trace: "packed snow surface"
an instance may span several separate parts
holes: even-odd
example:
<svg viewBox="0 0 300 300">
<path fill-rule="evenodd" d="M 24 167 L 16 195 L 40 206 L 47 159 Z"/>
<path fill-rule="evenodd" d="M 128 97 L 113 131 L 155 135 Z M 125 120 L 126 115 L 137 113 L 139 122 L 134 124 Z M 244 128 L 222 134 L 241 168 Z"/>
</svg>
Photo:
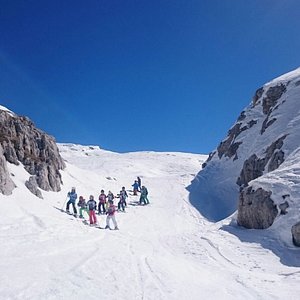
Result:
<svg viewBox="0 0 300 300">
<path fill-rule="evenodd" d="M 190 299 L 299 299 L 300 289 L 300 261 L 299 250 L 293 247 L 276 247 L 276 241 L 268 239 L 267 231 L 245 230 L 230 223 L 230 218 L 216 223 L 207 222 L 189 202 L 186 188 L 199 170 L 206 156 L 197 154 L 141 152 L 119 154 L 102 150 L 98 147 L 92 147 L 66 144 L 59 147 L 67 166 L 62 173 L 63 186 L 61 193 L 43 192 L 44 200 L 34 197 L 25 187 L 24 183 L 29 176 L 22 166 L 9 165 L 10 172 L 17 187 L 11 196 L 1 196 L 0 241 L 2 246 L 0 250 L 0 299 L 41 299 L 45 300 L 56 299 Z M 120 230 L 103 230 L 84 225 L 82 221 L 60 211 L 66 200 L 66 195 L 73 185 L 79 194 L 88 199 L 90 194 L 98 198 L 101 189 L 110 190 L 116 195 L 124 185 L 130 194 L 126 213 L 117 213 L 116 217 Z M 138 175 L 142 178 L 142 183 L 148 187 L 150 206 L 133 206 L 139 197 L 131 195 L 131 185 Z M 105 226 L 105 216 L 101 215 L 97 217 L 100 225 Z"/>
</svg>

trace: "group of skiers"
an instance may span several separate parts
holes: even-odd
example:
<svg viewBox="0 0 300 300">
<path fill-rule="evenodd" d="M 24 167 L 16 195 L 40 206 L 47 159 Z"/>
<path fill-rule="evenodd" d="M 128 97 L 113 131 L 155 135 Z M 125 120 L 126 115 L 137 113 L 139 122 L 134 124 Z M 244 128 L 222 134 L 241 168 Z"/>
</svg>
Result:
<svg viewBox="0 0 300 300">
<path fill-rule="evenodd" d="M 103 189 L 101 191 L 98 199 L 99 201 L 98 206 L 95 200 L 93 195 L 89 195 L 89 199 L 87 203 L 83 196 L 80 196 L 77 205 L 79 208 L 79 218 L 84 218 L 83 213 L 84 211 L 89 215 L 89 219 L 90 225 L 97 225 L 96 211 L 98 207 L 98 214 L 107 214 L 106 225 L 105 229 L 111 229 L 110 224 L 110 220 L 112 220 L 115 230 L 118 230 L 118 226 L 115 218 L 115 214 L 116 210 L 125 212 L 125 207 L 127 207 L 127 203 L 126 200 L 128 197 L 125 187 L 122 187 L 120 193 L 115 197 L 111 191 L 106 195 Z M 148 191 L 146 187 L 141 185 L 141 180 L 139 176 L 137 179 L 132 186 L 133 188 L 133 195 L 137 195 L 137 192 L 141 192 L 140 193 L 139 205 L 146 205 L 150 203 L 147 197 Z M 74 186 L 67 195 L 69 199 L 66 206 L 66 212 L 70 214 L 70 205 L 72 205 L 73 211 L 73 215 L 77 217 L 77 211 L 76 206 L 77 194 Z M 115 198 L 119 199 L 117 207 L 114 204 L 114 200 Z"/>
</svg>

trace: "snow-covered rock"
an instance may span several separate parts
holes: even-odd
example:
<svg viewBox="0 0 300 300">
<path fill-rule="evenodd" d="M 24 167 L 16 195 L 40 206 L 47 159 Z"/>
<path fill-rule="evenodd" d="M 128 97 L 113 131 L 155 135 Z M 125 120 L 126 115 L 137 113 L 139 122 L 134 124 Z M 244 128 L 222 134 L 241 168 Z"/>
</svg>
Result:
<svg viewBox="0 0 300 300">
<path fill-rule="evenodd" d="M 291 233 L 292 231 L 292 236 L 294 245 L 298 246 L 299 248 L 300 246 L 300 220 L 299 222 L 292 226 Z"/>
<path fill-rule="evenodd" d="M 6 160 L 3 154 L 3 149 L 1 145 L 0 146 L 0 192 L 5 195 L 10 195 L 15 187 L 15 185 L 11 178 L 7 168 L 7 165 Z"/>
<path fill-rule="evenodd" d="M 1 173 L 0 189 L 3 194 L 10 194 L 15 186 L 12 182 L 9 174 L 5 171 L 6 161 L 16 165 L 23 164 L 29 176 L 34 175 L 35 177 L 27 182 L 27 186 L 37 195 L 41 196 L 40 191 L 33 187 L 33 182 L 36 182 L 38 187 L 47 191 L 60 191 L 61 177 L 59 170 L 63 169 L 65 165 L 60 155 L 54 138 L 50 136 L 41 130 L 37 129 L 31 120 L 26 117 L 19 116 L 2 106 L 0 106 L 0 144 L 1 148 L 0 155 L 2 172 Z"/>
<path fill-rule="evenodd" d="M 300 133 L 300 68 L 273 80 L 257 90 L 249 106 L 243 110 L 236 122 L 229 131 L 228 135 L 210 155 L 207 161 L 203 165 L 204 169 L 200 171 L 189 187 L 190 193 L 190 200 L 206 218 L 216 221 L 226 217 L 238 210 L 238 223 L 249 228 L 265 228 L 271 225 L 280 215 L 287 232 L 290 232 L 291 224 L 287 225 L 292 213 L 300 208 L 300 201 L 295 200 L 300 196 L 300 190 L 290 184 L 294 180 L 298 180 L 297 162 L 299 161 Z M 288 186 L 282 186 L 284 181 Z M 284 198 L 287 194 L 292 196 Z"/>
</svg>

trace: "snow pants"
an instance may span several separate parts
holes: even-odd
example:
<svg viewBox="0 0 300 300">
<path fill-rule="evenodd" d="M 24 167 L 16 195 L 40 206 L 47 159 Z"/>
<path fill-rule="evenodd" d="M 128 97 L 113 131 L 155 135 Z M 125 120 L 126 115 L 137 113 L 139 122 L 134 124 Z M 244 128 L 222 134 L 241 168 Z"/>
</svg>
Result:
<svg viewBox="0 0 300 300">
<path fill-rule="evenodd" d="M 98 206 L 98 212 L 101 213 L 103 212 L 104 214 L 106 211 L 105 205 L 106 207 L 105 203 L 101 203 L 101 201 Z M 102 211 L 101 209 L 102 206 Z"/>
<path fill-rule="evenodd" d="M 84 211 L 88 213 L 88 210 L 85 208 L 80 207 L 79 212 L 79 216 L 82 217 L 83 217 L 83 213 Z"/>
<path fill-rule="evenodd" d="M 89 213 L 89 218 L 90 224 L 96 224 L 97 222 L 96 213 L 95 215 L 95 210 L 90 210 Z"/>
<path fill-rule="evenodd" d="M 107 215 L 106 222 L 106 224 L 109 228 L 110 226 L 109 225 L 111 219 L 116 229 L 118 227 L 117 224 L 116 220 L 114 215 Z"/>
<path fill-rule="evenodd" d="M 142 203 L 142 201 L 145 205 L 150 203 L 149 202 L 149 201 L 146 195 L 141 195 L 140 198 L 139 202 L 140 202 L 141 205 Z"/>
<path fill-rule="evenodd" d="M 75 206 L 75 202 L 74 202 L 70 200 L 67 202 L 66 210 L 69 211 L 69 207 L 71 203 L 73 207 L 73 213 L 76 214 L 77 214 L 77 210 Z"/>
<path fill-rule="evenodd" d="M 125 211 L 125 201 L 119 201 L 118 204 L 118 210 L 122 209 L 122 211 Z"/>
</svg>

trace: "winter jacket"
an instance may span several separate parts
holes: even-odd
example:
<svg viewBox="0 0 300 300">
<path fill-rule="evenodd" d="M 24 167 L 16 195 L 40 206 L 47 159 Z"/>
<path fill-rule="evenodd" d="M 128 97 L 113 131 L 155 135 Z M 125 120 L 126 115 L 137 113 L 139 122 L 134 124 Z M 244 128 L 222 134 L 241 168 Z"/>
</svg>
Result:
<svg viewBox="0 0 300 300">
<path fill-rule="evenodd" d="M 100 203 L 106 203 L 106 197 L 108 197 L 104 194 L 100 194 L 99 199 Z"/>
<path fill-rule="evenodd" d="M 77 197 L 77 196 L 76 192 L 68 192 L 69 202 L 70 200 L 70 202 L 75 204 Z"/>
<path fill-rule="evenodd" d="M 86 203 L 85 199 L 82 199 L 81 201 L 80 199 L 77 205 L 82 208 L 86 208 L 87 207 L 87 203 Z"/>
<path fill-rule="evenodd" d="M 112 206 L 109 206 L 107 210 L 107 214 L 110 216 L 113 216 L 115 213 L 116 209 L 114 205 L 110 205 Z"/>
<path fill-rule="evenodd" d="M 95 210 L 97 205 L 96 201 L 94 199 L 90 199 L 87 203 L 87 206 L 88 210 Z"/>
<path fill-rule="evenodd" d="M 113 201 L 114 197 L 115 196 L 111 193 L 110 192 L 107 196 L 108 202 Z"/>
<path fill-rule="evenodd" d="M 141 196 L 146 197 L 148 194 L 147 188 L 145 187 L 141 189 Z"/>
<path fill-rule="evenodd" d="M 132 186 L 134 190 L 138 190 L 139 186 L 137 182 L 135 182 Z"/>
<path fill-rule="evenodd" d="M 120 191 L 120 201 L 126 201 L 126 199 L 128 196 L 127 192 L 125 190 L 123 191 L 124 190 Z"/>
</svg>

